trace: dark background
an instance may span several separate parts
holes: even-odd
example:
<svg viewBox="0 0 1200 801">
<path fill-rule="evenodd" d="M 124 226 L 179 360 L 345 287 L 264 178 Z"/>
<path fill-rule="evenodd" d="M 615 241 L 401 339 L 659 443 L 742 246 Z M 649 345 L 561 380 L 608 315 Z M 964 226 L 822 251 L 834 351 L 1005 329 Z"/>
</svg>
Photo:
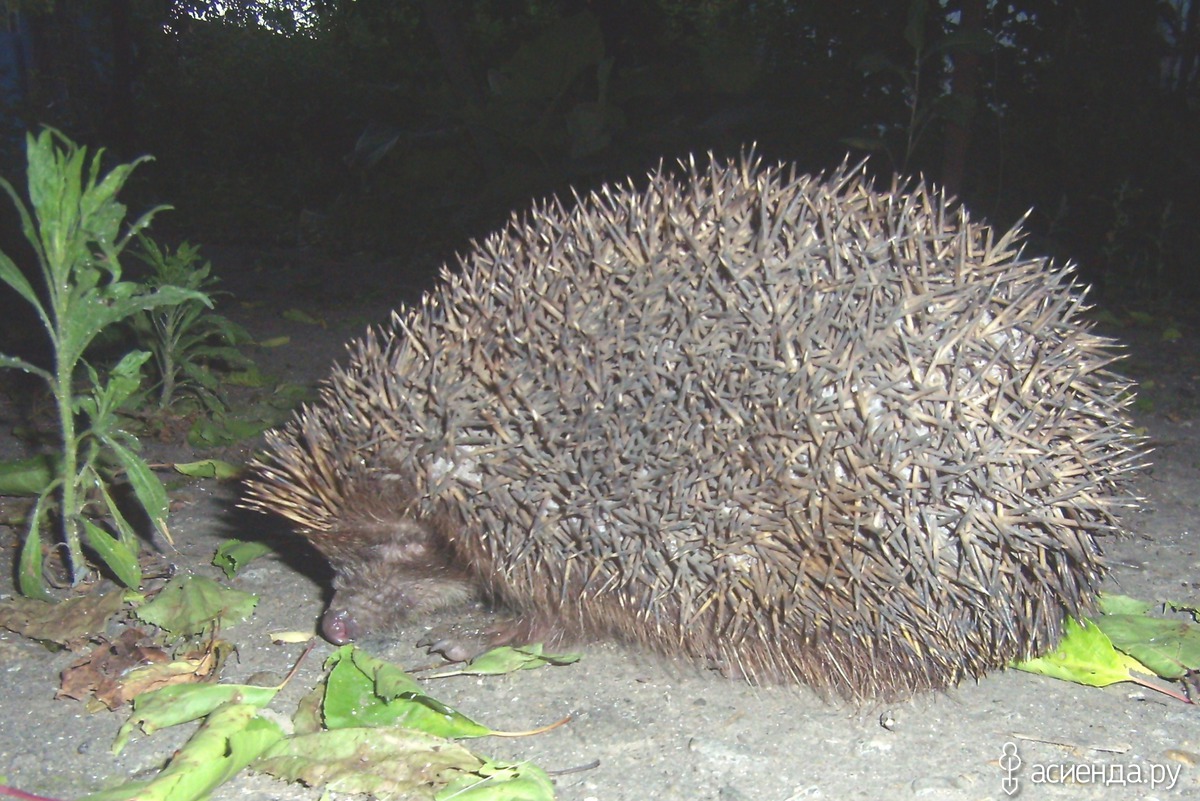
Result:
<svg viewBox="0 0 1200 801">
<path fill-rule="evenodd" d="M 640 175 L 659 162 L 711 150 L 729 156 L 753 142 L 768 160 L 789 160 L 812 172 L 871 155 L 869 169 L 888 182 L 893 172 L 924 176 L 961 197 L 974 215 L 1006 228 L 1029 210 L 1030 248 L 1079 263 L 1102 303 L 1153 308 L 1195 298 L 1198 288 L 1200 176 L 1200 3 L 1195 0 L 1086 2 L 958 0 L 365 0 L 178 2 L 165 0 L 9 0 L 0 62 L 0 174 L 23 186 L 24 132 L 47 123 L 91 147 L 106 147 L 108 166 L 149 152 L 157 161 L 139 168 L 124 198 L 135 212 L 164 201 L 177 209 L 154 222 L 155 237 L 209 246 L 316 248 L 331 254 L 368 253 L 395 260 L 419 253 L 448 257 L 537 198 Z M 0 211 L 4 250 L 16 254 L 14 212 Z"/>
</svg>

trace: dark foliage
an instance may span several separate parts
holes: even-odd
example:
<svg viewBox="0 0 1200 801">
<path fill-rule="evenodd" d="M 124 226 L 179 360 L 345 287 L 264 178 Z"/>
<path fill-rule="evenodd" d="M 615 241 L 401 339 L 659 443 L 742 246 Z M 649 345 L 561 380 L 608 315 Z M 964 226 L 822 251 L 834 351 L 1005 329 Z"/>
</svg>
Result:
<svg viewBox="0 0 1200 801">
<path fill-rule="evenodd" d="M 956 189 L 973 211 L 1005 227 L 1030 208 L 1035 248 L 1081 262 L 1083 274 L 1114 296 L 1155 300 L 1198 288 L 1189 257 L 1200 249 L 1197 214 L 1200 12 L 1195 4 L 1143 0 L 1087 5 L 1050 0 L 988 5 L 980 0 L 808 3 L 783 0 L 692 2 L 673 0 L 232 0 L 82 0 L 72 3 L 9 2 L 11 59 L 0 76 L 9 125 L 3 129 L 3 174 L 14 175 L 21 131 L 45 122 L 124 157 L 150 152 L 159 160 L 135 188 L 147 202 L 168 198 L 179 210 L 158 224 L 200 241 L 403 252 L 458 248 L 537 196 L 640 174 L 660 160 L 709 149 L 728 154 L 753 141 L 765 153 L 817 171 L 871 151 L 873 171 L 918 173 Z"/>
</svg>

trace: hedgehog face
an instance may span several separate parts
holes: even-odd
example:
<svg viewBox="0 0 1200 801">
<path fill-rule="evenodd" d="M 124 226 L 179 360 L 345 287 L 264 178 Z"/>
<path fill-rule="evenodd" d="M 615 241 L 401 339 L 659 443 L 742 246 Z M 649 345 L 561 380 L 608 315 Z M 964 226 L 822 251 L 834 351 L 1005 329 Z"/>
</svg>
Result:
<svg viewBox="0 0 1200 801">
<path fill-rule="evenodd" d="M 368 547 L 327 553 L 336 572 L 333 599 L 322 619 L 321 632 L 330 641 L 339 645 L 373 634 L 383 633 L 437 609 L 463 604 L 477 594 L 473 585 L 450 562 L 432 527 L 420 521 L 406 518 L 392 523 L 388 537 L 380 537 L 382 523 L 377 523 L 368 534 L 339 527 L 335 532 L 339 541 L 361 542 L 366 535 L 375 541 Z"/>
</svg>

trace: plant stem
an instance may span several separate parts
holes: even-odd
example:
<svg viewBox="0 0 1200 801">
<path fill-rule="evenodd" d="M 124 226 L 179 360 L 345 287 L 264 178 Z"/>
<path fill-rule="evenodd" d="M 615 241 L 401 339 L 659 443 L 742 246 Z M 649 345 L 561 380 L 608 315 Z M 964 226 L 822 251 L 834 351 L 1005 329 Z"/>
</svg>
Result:
<svg viewBox="0 0 1200 801">
<path fill-rule="evenodd" d="M 62 478 L 61 512 L 63 525 L 63 536 L 67 549 L 67 568 L 72 584 L 76 584 L 83 574 L 84 558 L 82 553 L 76 508 L 78 487 L 77 464 L 78 459 L 74 411 L 72 407 L 73 395 L 73 374 L 75 365 L 67 361 L 63 348 L 59 347 L 56 354 L 55 392 L 63 441 L 61 474 Z M 57 342 L 62 342 L 65 334 L 61 331 L 56 332 Z M 63 322 L 61 318 L 55 321 L 60 330 Z"/>
</svg>

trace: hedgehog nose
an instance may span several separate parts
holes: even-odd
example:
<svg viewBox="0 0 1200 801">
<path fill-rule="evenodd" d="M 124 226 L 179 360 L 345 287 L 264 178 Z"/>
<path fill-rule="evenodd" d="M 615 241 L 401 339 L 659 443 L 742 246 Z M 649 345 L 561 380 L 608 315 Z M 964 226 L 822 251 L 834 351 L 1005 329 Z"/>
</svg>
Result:
<svg viewBox="0 0 1200 801">
<path fill-rule="evenodd" d="M 358 626 L 348 610 L 329 608 L 322 617 L 321 626 L 322 634 L 327 640 L 336 645 L 343 645 L 357 639 L 358 633 Z"/>
</svg>

